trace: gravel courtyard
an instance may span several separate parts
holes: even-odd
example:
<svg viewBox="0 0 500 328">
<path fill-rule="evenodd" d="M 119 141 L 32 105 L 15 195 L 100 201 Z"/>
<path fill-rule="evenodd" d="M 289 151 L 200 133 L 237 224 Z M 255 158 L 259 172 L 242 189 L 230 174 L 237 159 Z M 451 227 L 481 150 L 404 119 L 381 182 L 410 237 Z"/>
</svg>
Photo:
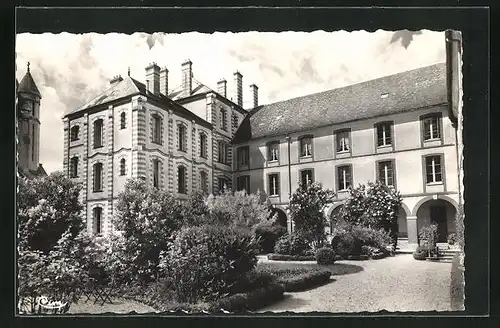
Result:
<svg viewBox="0 0 500 328">
<path fill-rule="evenodd" d="M 290 293 L 285 293 L 285 300 L 265 308 L 258 312 L 272 311 L 277 312 L 289 311 L 294 312 L 310 312 L 314 311 L 325 312 L 374 312 L 385 310 L 392 312 L 399 311 L 450 311 L 450 279 L 451 263 L 420 261 L 414 260 L 411 254 L 404 254 L 379 260 L 359 261 L 339 261 L 338 263 L 353 265 L 361 267 L 361 271 L 353 273 L 338 275 L 332 275 L 332 282 L 317 288 L 302 292 Z"/>
</svg>

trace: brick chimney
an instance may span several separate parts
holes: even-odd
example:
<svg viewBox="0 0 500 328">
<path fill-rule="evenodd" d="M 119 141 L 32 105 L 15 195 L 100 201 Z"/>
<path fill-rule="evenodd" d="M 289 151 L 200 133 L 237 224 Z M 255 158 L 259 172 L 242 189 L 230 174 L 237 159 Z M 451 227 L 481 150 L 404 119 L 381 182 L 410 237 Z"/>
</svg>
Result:
<svg viewBox="0 0 500 328">
<path fill-rule="evenodd" d="M 111 86 L 113 86 L 118 83 L 124 80 L 123 79 L 121 76 L 122 75 L 116 75 L 118 76 L 114 76 L 109 82 Z"/>
<path fill-rule="evenodd" d="M 192 89 L 192 63 L 189 59 L 182 63 L 182 91 L 183 97 L 187 97 L 191 95 Z"/>
<path fill-rule="evenodd" d="M 221 79 L 221 80 L 217 82 L 217 92 L 221 95 L 225 97 L 227 97 L 227 81 L 225 79 Z"/>
<path fill-rule="evenodd" d="M 251 87 L 250 88 L 253 102 L 252 103 L 252 108 L 254 108 L 258 106 L 258 89 L 257 85 L 253 84 L 249 86 Z"/>
<path fill-rule="evenodd" d="M 146 72 L 146 87 L 148 91 L 156 95 L 159 95 L 160 91 L 160 68 L 156 63 L 152 63 L 145 68 Z"/>
<path fill-rule="evenodd" d="M 165 66 L 160 72 L 160 93 L 165 96 L 168 96 L 168 70 Z"/>
<path fill-rule="evenodd" d="M 241 108 L 243 105 L 243 100 L 242 81 L 242 74 L 237 71 L 237 72 L 234 73 L 235 91 L 235 101 Z"/>
</svg>

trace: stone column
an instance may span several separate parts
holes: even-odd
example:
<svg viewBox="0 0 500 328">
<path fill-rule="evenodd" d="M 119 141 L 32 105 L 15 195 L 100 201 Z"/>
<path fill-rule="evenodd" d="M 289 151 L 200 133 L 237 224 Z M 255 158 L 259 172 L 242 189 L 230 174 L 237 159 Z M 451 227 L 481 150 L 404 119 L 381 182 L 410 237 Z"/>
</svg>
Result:
<svg viewBox="0 0 500 328">
<path fill-rule="evenodd" d="M 411 244 L 417 244 L 418 242 L 418 236 L 417 217 L 415 216 L 408 216 L 407 219 L 407 223 L 408 243 Z"/>
</svg>

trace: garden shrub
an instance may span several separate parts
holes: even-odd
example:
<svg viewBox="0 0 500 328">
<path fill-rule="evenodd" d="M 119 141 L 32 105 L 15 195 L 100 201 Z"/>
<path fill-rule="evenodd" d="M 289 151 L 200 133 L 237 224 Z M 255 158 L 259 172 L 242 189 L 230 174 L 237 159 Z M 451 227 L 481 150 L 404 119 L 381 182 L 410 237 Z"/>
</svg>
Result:
<svg viewBox="0 0 500 328">
<path fill-rule="evenodd" d="M 288 233 L 279 238 L 275 245 L 274 249 L 275 253 L 282 255 L 306 255 L 307 252 L 311 251 L 311 247 L 306 239 L 302 234 L 297 232 L 292 232 L 294 233 L 288 234 Z"/>
<path fill-rule="evenodd" d="M 336 254 L 340 255 L 342 258 L 351 255 L 372 255 L 373 253 L 386 252 L 386 248 L 390 245 L 391 239 L 390 234 L 381 229 L 376 229 L 363 226 L 346 224 L 337 229 L 331 243 L 332 247 Z"/>
<path fill-rule="evenodd" d="M 450 289 L 452 310 L 459 311 L 464 311 L 464 294 L 465 293 L 464 288 L 465 285 L 464 270 L 463 266 L 461 266 L 460 261 L 460 253 L 456 253 L 453 258 L 452 262 L 451 275 L 451 284 Z"/>
<path fill-rule="evenodd" d="M 457 235 L 454 233 L 452 233 L 448 235 L 447 239 L 447 243 L 450 245 L 454 245 L 456 243 L 457 239 Z"/>
<path fill-rule="evenodd" d="M 287 292 L 293 292 L 303 290 L 317 286 L 326 282 L 330 279 L 331 273 L 329 270 L 321 268 L 301 267 L 285 268 L 271 264 L 259 264 L 258 270 L 259 272 L 271 274 L 277 278 L 276 283 L 282 284 Z"/>
<path fill-rule="evenodd" d="M 413 255 L 414 259 L 419 260 L 425 260 L 429 255 L 429 248 L 427 245 L 423 246 L 424 245 L 419 245 L 415 251 L 414 250 Z"/>
<path fill-rule="evenodd" d="M 464 206 L 463 204 L 459 204 L 458 209 L 455 220 L 456 226 L 456 232 L 457 242 L 460 247 L 461 250 L 464 250 L 465 246 L 465 237 L 464 235 L 465 231 L 464 221 L 465 217 Z"/>
<path fill-rule="evenodd" d="M 433 249 L 437 246 L 436 245 L 438 238 L 438 229 L 437 224 L 431 224 L 431 225 L 423 227 L 419 234 L 420 240 L 422 244 L 427 245 L 428 248 Z"/>
<path fill-rule="evenodd" d="M 335 260 L 335 253 L 332 248 L 324 247 L 323 248 L 319 248 L 316 252 L 316 256 L 317 264 L 321 265 L 325 265 L 334 264 Z"/>
<path fill-rule="evenodd" d="M 323 210 L 334 201 L 335 193 L 331 190 L 327 189 L 323 189 L 320 183 L 315 182 L 306 186 L 300 185 L 291 196 L 290 205 L 290 214 L 295 224 L 296 232 L 300 233 L 308 243 L 312 243 L 315 248 L 323 246 L 326 239 L 325 228 L 327 221 Z"/>
<path fill-rule="evenodd" d="M 199 300 L 213 300 L 231 292 L 234 285 L 256 266 L 257 260 L 258 244 L 253 236 L 236 228 L 210 225 L 206 226 L 184 228 L 175 234 L 173 242 L 169 246 L 168 251 L 162 253 L 160 267 L 164 276 L 170 281 L 177 301 L 182 302 L 195 302 Z"/>
<path fill-rule="evenodd" d="M 270 284 L 268 286 L 256 289 L 246 293 L 242 293 L 224 297 L 216 301 L 212 302 L 209 309 L 211 313 L 219 312 L 222 310 L 228 311 L 234 313 L 239 313 L 247 311 L 257 310 L 282 299 L 285 291 L 283 286 L 278 284 Z"/>
<path fill-rule="evenodd" d="M 259 239 L 260 248 L 263 253 L 272 253 L 278 239 L 287 233 L 287 228 L 279 225 L 273 224 L 263 223 L 257 225 L 254 229 L 255 236 Z"/>
<path fill-rule="evenodd" d="M 311 254 L 307 255 L 285 255 L 279 254 L 271 253 L 267 255 L 267 259 L 269 260 L 278 261 L 314 261 L 316 260 L 315 255 Z"/>
</svg>

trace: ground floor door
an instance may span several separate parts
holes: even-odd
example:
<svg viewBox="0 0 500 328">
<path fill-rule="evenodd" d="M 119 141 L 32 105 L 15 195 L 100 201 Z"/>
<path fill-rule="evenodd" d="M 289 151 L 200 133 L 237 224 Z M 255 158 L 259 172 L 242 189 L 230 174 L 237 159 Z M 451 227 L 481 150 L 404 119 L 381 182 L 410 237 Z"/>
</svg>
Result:
<svg viewBox="0 0 500 328">
<path fill-rule="evenodd" d="M 437 233 L 438 231 L 438 242 L 446 242 L 447 240 L 448 233 L 447 224 L 447 218 L 446 207 L 444 206 L 431 206 L 430 209 L 430 218 L 431 224 L 436 224 L 438 228 Z"/>
</svg>

